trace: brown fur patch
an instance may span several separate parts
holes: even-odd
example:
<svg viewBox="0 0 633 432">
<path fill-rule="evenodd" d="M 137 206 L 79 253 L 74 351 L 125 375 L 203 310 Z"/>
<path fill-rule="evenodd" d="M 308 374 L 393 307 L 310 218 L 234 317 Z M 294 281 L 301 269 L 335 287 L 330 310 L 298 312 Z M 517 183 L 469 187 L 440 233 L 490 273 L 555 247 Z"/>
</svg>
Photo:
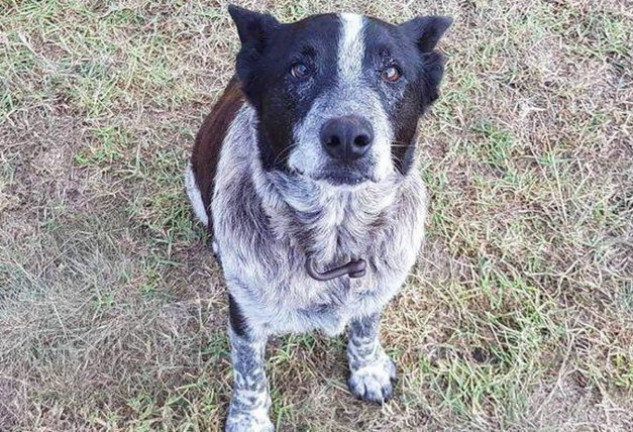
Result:
<svg viewBox="0 0 633 432">
<path fill-rule="evenodd" d="M 209 219 L 209 231 L 213 232 L 210 206 L 217 168 L 224 139 L 239 109 L 243 105 L 245 100 L 239 82 L 234 76 L 228 84 L 220 98 L 204 121 L 197 135 L 191 159 L 193 172 Z"/>
</svg>

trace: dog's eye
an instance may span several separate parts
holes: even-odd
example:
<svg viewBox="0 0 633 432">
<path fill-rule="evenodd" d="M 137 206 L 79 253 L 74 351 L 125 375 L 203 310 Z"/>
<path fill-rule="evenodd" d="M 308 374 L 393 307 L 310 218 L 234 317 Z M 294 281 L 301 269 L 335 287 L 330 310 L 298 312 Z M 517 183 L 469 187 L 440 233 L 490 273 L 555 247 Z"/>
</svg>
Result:
<svg viewBox="0 0 633 432">
<path fill-rule="evenodd" d="M 308 78 L 310 75 L 310 70 L 305 64 L 301 63 L 295 63 L 291 68 L 290 72 L 293 77 L 297 79 L 302 80 Z"/>
<path fill-rule="evenodd" d="M 381 77 L 384 81 L 391 82 L 395 82 L 399 80 L 401 76 L 401 73 L 399 69 L 395 66 L 390 66 L 382 71 L 381 76 Z"/>
</svg>

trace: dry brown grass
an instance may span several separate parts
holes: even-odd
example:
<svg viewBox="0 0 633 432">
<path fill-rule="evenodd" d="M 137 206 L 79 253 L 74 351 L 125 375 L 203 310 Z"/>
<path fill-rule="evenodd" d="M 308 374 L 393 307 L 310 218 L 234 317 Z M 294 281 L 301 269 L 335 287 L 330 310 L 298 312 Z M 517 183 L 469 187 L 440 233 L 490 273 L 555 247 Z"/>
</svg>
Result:
<svg viewBox="0 0 633 432">
<path fill-rule="evenodd" d="M 623 0 L 429 1 L 290 1 L 241 3 L 273 12 L 285 21 L 322 11 L 354 10 L 398 21 L 426 12 L 454 15 L 455 25 L 442 47 L 450 57 L 442 99 L 421 125 L 421 168 L 433 194 L 424 259 L 386 315 L 382 337 L 402 369 L 395 399 L 380 409 L 354 400 L 345 389 L 344 340 L 310 335 L 287 337 L 270 344 L 269 363 L 276 423 L 281 431 L 633 431 L 633 80 L 631 4 Z M 5 0 L 0 8 L 0 430 L 33 431 L 104 430 L 218 430 L 225 414 L 231 382 L 225 326 L 226 304 L 217 268 L 204 246 L 204 233 L 190 222 L 181 175 L 196 129 L 230 75 L 238 42 L 222 1 L 116 0 L 101 2 L 62 0 Z"/>
</svg>

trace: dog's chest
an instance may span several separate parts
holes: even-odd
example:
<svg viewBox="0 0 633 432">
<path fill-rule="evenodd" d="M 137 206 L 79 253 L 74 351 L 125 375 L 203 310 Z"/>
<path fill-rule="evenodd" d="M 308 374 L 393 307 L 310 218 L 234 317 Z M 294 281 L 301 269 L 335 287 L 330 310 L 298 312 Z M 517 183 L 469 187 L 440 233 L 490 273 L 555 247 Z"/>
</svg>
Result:
<svg viewBox="0 0 633 432">
<path fill-rule="evenodd" d="M 418 199 L 406 205 L 398 201 L 382 207 L 382 211 L 374 211 L 380 205 L 370 206 L 344 196 L 310 211 L 285 213 L 284 209 L 263 212 L 241 207 L 255 204 L 243 199 L 234 202 L 239 206 L 231 210 L 231 215 L 254 214 L 257 218 L 232 218 L 230 223 L 218 223 L 218 238 L 229 289 L 245 308 L 245 312 L 253 320 L 266 325 L 272 333 L 300 332 L 318 328 L 329 334 L 339 334 L 351 318 L 379 311 L 396 293 L 414 262 L 422 239 L 423 210 Z M 327 281 L 314 280 L 306 270 L 306 264 L 309 259 L 314 261 L 318 270 L 325 271 L 345 264 L 352 259 L 365 259 L 367 266 L 366 275 L 360 278 L 351 278 L 346 275 Z"/>
<path fill-rule="evenodd" d="M 298 231 L 303 235 L 286 237 L 279 247 L 288 251 L 290 266 L 286 281 L 281 277 L 278 284 L 288 294 L 285 298 L 287 310 L 294 310 L 297 323 L 299 328 L 319 328 L 330 334 L 340 333 L 350 318 L 379 310 L 395 293 L 404 279 L 415 259 L 417 242 L 409 235 L 402 235 L 404 231 L 413 230 L 413 226 L 392 226 L 388 222 L 393 221 L 395 208 L 389 206 L 382 211 L 371 214 L 358 207 L 356 202 L 343 198 L 335 205 L 330 205 L 311 223 L 305 224 Z M 327 281 L 318 281 L 308 275 L 304 267 L 308 259 L 315 260 L 317 269 L 324 271 L 346 264 L 351 259 L 364 259 L 367 266 L 366 276 L 353 278 L 346 275 Z M 408 237 L 412 243 L 396 244 L 400 237 Z"/>
<path fill-rule="evenodd" d="M 426 201 L 425 189 L 417 172 L 394 184 L 366 185 L 363 189 L 333 192 L 296 179 L 275 178 L 252 165 L 252 159 L 240 153 L 239 157 L 223 157 L 219 164 L 220 173 L 213 202 L 213 216 L 217 240 L 228 288 L 252 324 L 265 327 L 269 333 L 298 332 L 319 328 L 330 334 L 339 333 L 351 318 L 377 312 L 391 299 L 405 279 L 414 262 L 422 240 Z M 346 264 L 353 258 L 361 258 L 367 261 L 367 275 L 357 279 L 344 276 L 326 282 L 314 280 L 305 269 L 308 259 L 314 260 L 318 270 L 323 271 Z M 242 151 L 236 145 L 231 151 Z"/>
<path fill-rule="evenodd" d="M 350 318 L 368 313 L 376 309 L 380 309 L 398 286 L 378 282 L 382 280 L 388 280 L 375 272 L 360 278 L 351 278 L 347 276 L 342 276 L 326 282 L 313 280 L 304 277 L 298 278 L 290 289 L 295 295 L 292 303 L 288 305 L 288 310 L 294 310 L 300 328 L 318 328 L 331 335 L 340 333 Z"/>
</svg>

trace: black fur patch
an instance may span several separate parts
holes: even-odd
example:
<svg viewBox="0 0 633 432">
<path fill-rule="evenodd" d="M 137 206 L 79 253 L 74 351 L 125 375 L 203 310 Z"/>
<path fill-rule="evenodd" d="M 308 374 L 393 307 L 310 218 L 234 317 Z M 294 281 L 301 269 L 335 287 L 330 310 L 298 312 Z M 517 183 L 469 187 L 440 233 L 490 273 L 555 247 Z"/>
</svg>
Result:
<svg viewBox="0 0 633 432">
<path fill-rule="evenodd" d="M 231 12 L 239 30 L 242 46 L 237 58 L 237 73 L 242 83 L 244 94 L 258 112 L 260 123 L 258 140 L 264 169 L 287 169 L 287 161 L 293 141 L 293 127 L 303 119 L 310 109 L 316 97 L 336 84 L 338 42 L 340 31 L 340 21 L 336 15 L 330 14 L 313 16 L 292 24 L 278 24 L 271 16 L 240 10 L 240 13 Z M 300 62 L 307 66 L 311 74 L 311 79 L 303 81 L 295 79 L 290 73 L 292 66 Z"/>
<path fill-rule="evenodd" d="M 235 334 L 241 337 L 246 337 L 249 329 L 247 321 L 239 305 L 231 294 L 229 294 L 229 309 L 230 321 L 231 327 Z"/>
<path fill-rule="evenodd" d="M 395 165 L 401 173 L 405 174 L 411 167 L 414 157 L 416 129 L 419 118 L 438 96 L 438 89 L 443 73 L 444 60 L 440 53 L 432 51 L 451 21 L 443 17 L 420 17 L 400 25 L 393 25 L 377 19 L 368 19 L 365 26 L 365 47 L 364 70 L 373 77 L 372 86 L 382 97 L 383 106 L 390 118 L 395 137 L 392 147 L 392 156 Z M 386 83 L 376 78 L 377 72 L 393 65 L 397 66 L 402 73 L 401 79 L 394 83 Z"/>
</svg>

